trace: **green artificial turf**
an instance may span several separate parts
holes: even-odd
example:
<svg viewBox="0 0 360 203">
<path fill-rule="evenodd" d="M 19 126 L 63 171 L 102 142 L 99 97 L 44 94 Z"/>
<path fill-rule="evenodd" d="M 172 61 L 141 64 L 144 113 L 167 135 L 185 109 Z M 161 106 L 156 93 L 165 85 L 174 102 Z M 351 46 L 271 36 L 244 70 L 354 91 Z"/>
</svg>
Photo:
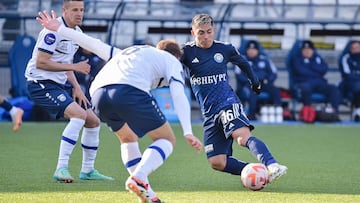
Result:
<svg viewBox="0 0 360 203">
<path fill-rule="evenodd" d="M 173 153 L 165 163 L 149 177 L 152 186 L 162 201 L 167 203 L 178 202 L 220 202 L 323 202 L 360 202 L 360 126 L 352 125 L 257 125 L 253 134 L 263 140 L 280 163 L 287 165 L 289 169 L 287 174 L 277 181 L 267 186 L 264 190 L 256 192 L 250 191 L 242 187 L 240 177 L 212 170 L 208 164 L 204 152 L 197 153 L 187 145 L 181 134 L 181 128 L 176 124 L 172 124 L 177 136 L 177 144 Z M 0 122 L 0 202 L 137 202 L 136 196 L 124 190 L 124 182 L 129 175 L 121 162 L 119 141 L 104 124 L 101 129 L 100 145 L 95 166 L 101 173 L 114 177 L 116 181 L 79 181 L 78 176 L 81 166 L 82 152 L 78 142 L 70 161 L 70 171 L 75 178 L 75 182 L 71 184 L 58 183 L 51 179 L 56 166 L 61 133 L 67 123 L 61 122 L 41 123 L 25 122 L 19 132 L 13 134 L 10 122 Z M 249 162 L 256 162 L 247 149 L 234 146 L 234 156 Z M 202 125 L 193 125 L 195 134 L 202 138 Z M 147 137 L 139 141 L 143 151 L 150 141 Z"/>
</svg>

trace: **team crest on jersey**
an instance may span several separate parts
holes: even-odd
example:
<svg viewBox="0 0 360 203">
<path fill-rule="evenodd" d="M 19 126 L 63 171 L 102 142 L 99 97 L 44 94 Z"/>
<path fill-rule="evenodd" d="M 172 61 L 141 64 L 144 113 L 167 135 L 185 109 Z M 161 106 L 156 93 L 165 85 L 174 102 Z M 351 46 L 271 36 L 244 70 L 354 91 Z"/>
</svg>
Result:
<svg viewBox="0 0 360 203">
<path fill-rule="evenodd" d="M 67 99 L 66 98 L 64 94 L 60 94 L 57 98 L 59 101 L 63 102 Z"/>
<path fill-rule="evenodd" d="M 46 34 L 44 38 L 44 42 L 48 45 L 50 45 L 54 44 L 54 43 L 56 40 L 56 38 L 54 34 L 53 33 L 50 33 Z"/>
<path fill-rule="evenodd" d="M 216 53 L 214 56 L 214 60 L 218 63 L 222 63 L 224 59 L 223 55 L 220 53 Z"/>
</svg>

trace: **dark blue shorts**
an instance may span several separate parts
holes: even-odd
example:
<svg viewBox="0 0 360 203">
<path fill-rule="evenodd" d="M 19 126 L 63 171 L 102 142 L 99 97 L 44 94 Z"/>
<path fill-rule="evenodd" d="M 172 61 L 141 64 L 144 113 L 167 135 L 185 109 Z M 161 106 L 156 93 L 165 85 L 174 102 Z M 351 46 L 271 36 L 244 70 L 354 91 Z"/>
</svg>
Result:
<svg viewBox="0 0 360 203">
<path fill-rule="evenodd" d="M 231 105 L 224 109 L 219 113 L 205 118 L 204 123 L 204 140 L 205 152 L 208 158 L 217 155 L 225 154 L 231 156 L 232 154 L 232 149 L 233 139 L 231 135 L 233 131 L 239 128 L 247 126 L 252 130 L 255 128 L 250 123 L 244 112 L 241 104 L 236 103 L 236 104 Z"/>
<path fill-rule="evenodd" d="M 110 85 L 97 89 L 94 93 L 92 97 L 93 110 L 99 117 L 105 123 L 115 132 L 119 130 L 126 122 L 132 130 L 140 137 L 142 137 L 148 132 L 161 126 L 166 122 L 166 118 L 160 109 L 156 101 L 152 96 L 145 92 L 132 86 L 123 84 L 118 84 L 114 85 Z"/>
<path fill-rule="evenodd" d="M 27 81 L 27 87 L 30 95 L 30 99 L 36 104 L 43 108 L 44 110 L 48 112 L 52 119 L 56 119 L 64 117 L 64 112 L 67 106 L 74 101 L 71 96 L 72 86 L 69 84 L 65 85 L 59 84 L 53 81 L 49 80 L 44 80 L 40 81 Z"/>
</svg>

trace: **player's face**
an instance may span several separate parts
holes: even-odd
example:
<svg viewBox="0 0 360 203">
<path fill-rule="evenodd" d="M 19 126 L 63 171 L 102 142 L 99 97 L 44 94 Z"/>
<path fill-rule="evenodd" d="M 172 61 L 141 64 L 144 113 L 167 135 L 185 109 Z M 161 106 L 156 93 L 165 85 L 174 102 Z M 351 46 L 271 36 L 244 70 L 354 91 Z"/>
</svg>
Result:
<svg viewBox="0 0 360 203">
<path fill-rule="evenodd" d="M 302 52 L 303 57 L 307 58 L 311 58 L 313 55 L 313 51 L 314 53 L 313 49 L 309 48 L 304 48 L 303 47 Z"/>
<path fill-rule="evenodd" d="M 202 24 L 197 26 L 193 26 L 191 32 L 192 36 L 195 38 L 195 42 L 198 47 L 203 48 L 208 48 L 212 46 L 214 40 L 214 36 L 215 30 L 213 26 L 209 23 L 205 24 Z"/>
<path fill-rule="evenodd" d="M 84 2 L 82 1 L 72 1 L 65 3 L 63 7 L 63 16 L 65 20 L 65 21 L 69 27 L 73 28 L 78 25 L 81 25 L 82 23 L 84 12 Z"/>
<path fill-rule="evenodd" d="M 254 48 L 251 48 L 247 49 L 246 53 L 249 58 L 254 58 L 258 56 L 258 50 Z"/>
<path fill-rule="evenodd" d="M 351 46 L 350 50 L 352 54 L 359 54 L 360 52 L 360 42 L 355 42 L 351 44 Z"/>
</svg>

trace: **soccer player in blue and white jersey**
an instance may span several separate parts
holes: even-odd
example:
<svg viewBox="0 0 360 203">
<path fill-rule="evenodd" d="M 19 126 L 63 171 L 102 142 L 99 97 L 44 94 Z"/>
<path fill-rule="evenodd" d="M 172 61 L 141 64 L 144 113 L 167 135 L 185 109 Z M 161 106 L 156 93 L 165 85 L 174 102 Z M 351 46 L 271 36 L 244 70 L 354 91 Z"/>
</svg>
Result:
<svg viewBox="0 0 360 203">
<path fill-rule="evenodd" d="M 83 48 L 91 51 L 107 62 L 94 79 L 90 88 L 90 93 L 95 113 L 114 131 L 121 143 L 121 154 L 122 160 L 130 174 L 125 184 L 126 189 L 137 194 L 142 202 L 161 203 L 154 191 L 149 187 L 148 176 L 165 162 L 172 152 L 175 144 L 175 134 L 150 92 L 151 89 L 164 86 L 169 86 L 174 105 L 182 127 L 184 137 L 189 145 L 199 152 L 202 150 L 202 142 L 192 133 L 190 106 L 184 90 L 184 77 L 182 65 L 179 61 L 181 54 L 180 46 L 173 40 L 164 40 L 159 42 L 157 48 L 147 45 L 132 46 L 122 50 L 107 45 L 98 40 L 60 25 L 58 21 L 54 21 L 56 15 L 54 11 L 51 18 L 46 12 L 40 13 L 37 20 L 47 28 L 52 30 L 75 41 Z M 141 155 L 137 140 L 146 134 L 154 141 Z"/>
<path fill-rule="evenodd" d="M 73 57 L 79 46 L 74 42 L 54 32 L 44 28 L 39 34 L 36 44 L 33 51 L 32 57 L 28 63 L 25 73 L 28 83 L 28 89 L 32 100 L 48 112 L 54 118 L 59 118 L 64 117 L 70 120 L 62 133 L 57 166 L 53 177 L 55 180 L 70 183 L 74 181 L 68 169 L 69 159 L 76 144 L 81 130 L 82 129 L 81 145 L 83 150 L 83 157 L 81 171 L 78 177 L 82 180 L 113 180 L 112 178 L 101 174 L 94 168 L 94 164 L 99 144 L 100 119 L 93 112 L 88 101 L 75 78 L 74 71 L 86 74 L 90 72 L 90 67 L 86 60 L 75 64 L 72 63 Z M 82 22 L 84 11 L 84 4 L 83 0 L 64 0 L 63 9 L 63 16 L 58 18 L 58 21 L 65 26 L 77 31 L 81 32 L 79 26 Z"/>
<path fill-rule="evenodd" d="M 196 99 L 200 105 L 204 119 L 204 147 L 209 162 L 212 168 L 219 171 L 230 173 L 236 175 L 240 175 L 242 170 L 248 163 L 236 159 L 232 154 L 232 144 L 234 140 L 239 145 L 248 148 L 253 155 L 260 161 L 267 166 L 270 174 L 270 182 L 286 173 L 287 167 L 279 164 L 277 162 L 263 141 L 253 136 L 250 131 L 255 128 L 250 123 L 243 110 L 242 105 L 229 83 L 227 72 L 227 63 L 231 62 L 239 67 L 248 76 L 254 92 L 258 93 L 262 90 L 259 80 L 252 70 L 248 62 L 238 53 L 237 49 L 230 44 L 228 44 L 214 40 L 215 29 L 212 17 L 206 14 L 199 14 L 192 18 L 192 28 L 191 33 L 195 40 L 186 44 L 183 48 L 183 55 L 181 59 L 183 63 L 189 70 L 191 86 Z"/>
</svg>

